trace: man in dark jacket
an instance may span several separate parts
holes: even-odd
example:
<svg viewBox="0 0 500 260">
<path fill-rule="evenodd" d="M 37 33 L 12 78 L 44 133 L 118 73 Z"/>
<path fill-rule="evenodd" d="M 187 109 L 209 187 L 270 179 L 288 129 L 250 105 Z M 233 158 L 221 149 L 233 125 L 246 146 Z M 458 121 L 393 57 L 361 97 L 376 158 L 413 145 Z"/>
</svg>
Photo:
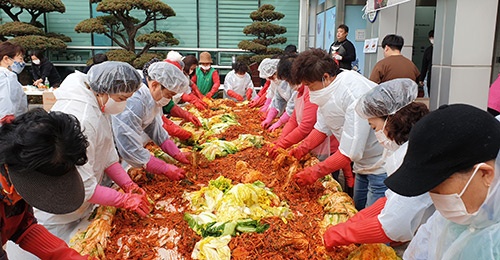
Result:
<svg viewBox="0 0 500 260">
<path fill-rule="evenodd" d="M 431 45 L 425 49 L 422 61 L 421 74 L 419 80 L 419 85 L 422 86 L 424 85 L 424 80 L 427 75 L 427 86 L 429 94 L 430 94 L 431 79 L 431 73 L 433 48 L 434 40 L 434 30 L 430 30 L 428 34 L 429 40 L 431 44 Z"/>
<path fill-rule="evenodd" d="M 356 60 L 356 51 L 354 46 L 347 38 L 348 33 L 350 29 L 344 23 L 338 26 L 336 35 L 337 39 L 329 48 L 329 54 L 339 63 L 339 67 L 345 69 L 352 69 L 351 63 Z"/>
</svg>

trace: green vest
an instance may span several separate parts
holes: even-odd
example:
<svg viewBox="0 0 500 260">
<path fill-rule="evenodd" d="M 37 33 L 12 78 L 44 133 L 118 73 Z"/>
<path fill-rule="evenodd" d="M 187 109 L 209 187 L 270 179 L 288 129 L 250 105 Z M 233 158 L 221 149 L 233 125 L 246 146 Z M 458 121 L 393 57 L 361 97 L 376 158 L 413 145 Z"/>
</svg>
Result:
<svg viewBox="0 0 500 260">
<path fill-rule="evenodd" d="M 203 73 L 199 67 L 197 67 L 196 70 L 196 74 L 197 80 L 196 84 L 198 88 L 203 95 L 205 95 L 211 90 L 214 83 L 212 77 L 212 75 L 215 70 L 212 66 L 209 71 L 207 73 Z"/>
</svg>

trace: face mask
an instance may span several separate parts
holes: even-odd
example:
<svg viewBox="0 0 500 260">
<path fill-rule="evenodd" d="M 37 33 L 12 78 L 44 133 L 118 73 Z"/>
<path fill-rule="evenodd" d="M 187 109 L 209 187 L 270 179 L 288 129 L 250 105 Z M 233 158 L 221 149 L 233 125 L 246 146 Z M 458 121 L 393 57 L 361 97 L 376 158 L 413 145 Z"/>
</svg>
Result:
<svg viewBox="0 0 500 260">
<path fill-rule="evenodd" d="M 434 44 L 434 38 L 429 38 L 430 43 L 433 44 Z"/>
<path fill-rule="evenodd" d="M 161 107 L 165 106 L 169 103 L 171 99 L 166 98 L 162 96 L 162 97 L 160 100 L 156 101 L 155 101 L 157 105 L 157 106 Z"/>
<path fill-rule="evenodd" d="M 324 77 L 322 80 L 323 89 L 312 91 L 309 92 L 310 98 L 310 102 L 316 104 L 321 107 L 322 106 L 327 103 L 331 96 L 330 93 L 333 86 L 333 81 L 329 86 L 325 86 Z"/>
<path fill-rule="evenodd" d="M 386 125 L 387 119 L 386 119 L 382 128 L 382 129 L 375 132 L 375 135 L 379 143 L 386 149 L 390 151 L 396 151 L 399 147 L 399 146 L 394 140 L 390 140 L 385 134 L 384 131 Z"/>
<path fill-rule="evenodd" d="M 452 194 L 439 194 L 428 192 L 436 208 L 442 216 L 451 221 L 461 225 L 467 225 L 471 223 L 473 216 L 477 215 L 478 211 L 472 213 L 468 213 L 465 205 L 461 197 L 466 190 L 472 179 L 473 179 L 479 168 L 483 163 L 479 163 L 476 167 L 473 173 L 469 179 L 465 186 L 459 194 L 456 193 Z M 489 196 L 489 190 L 487 196 Z"/>
<path fill-rule="evenodd" d="M 102 108 L 101 106 L 101 111 L 106 114 L 112 114 L 110 115 L 118 114 L 124 111 L 124 110 L 126 106 L 126 101 L 117 102 L 113 99 L 110 97 L 109 97 L 106 103 Z"/>
<path fill-rule="evenodd" d="M 17 74 L 20 74 L 23 70 L 25 66 L 25 63 L 23 62 L 14 61 L 14 63 L 10 66 L 11 70 Z"/>
<path fill-rule="evenodd" d="M 241 74 L 235 73 L 239 78 L 244 78 L 245 76 L 245 74 Z"/>
<path fill-rule="evenodd" d="M 40 63 L 40 60 L 32 60 L 32 64 L 33 63 L 37 65 L 41 64 Z"/>
<path fill-rule="evenodd" d="M 200 68 L 206 71 L 210 69 L 212 67 L 210 65 L 206 66 L 202 65 L 200 65 Z"/>
</svg>

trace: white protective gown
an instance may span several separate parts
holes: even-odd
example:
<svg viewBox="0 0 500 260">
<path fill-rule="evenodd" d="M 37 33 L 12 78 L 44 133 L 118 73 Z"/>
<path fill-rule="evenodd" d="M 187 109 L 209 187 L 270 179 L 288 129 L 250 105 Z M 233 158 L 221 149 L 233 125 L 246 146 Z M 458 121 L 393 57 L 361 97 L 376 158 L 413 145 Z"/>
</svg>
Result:
<svg viewBox="0 0 500 260">
<path fill-rule="evenodd" d="M 383 166 L 385 160 L 382 156 L 384 148 L 378 143 L 373 130 L 370 127 L 366 119 L 361 118 L 354 109 L 358 99 L 371 89 L 377 85 L 357 72 L 346 70 L 336 76 L 335 80 L 328 87 L 331 91 L 323 98 L 328 99 L 325 104 L 319 107 L 317 113 L 317 121 L 314 128 L 328 136 L 333 134 L 339 141 L 339 149 L 342 154 L 350 158 L 354 163 L 353 172 L 360 174 L 382 174 L 386 172 Z"/>
<path fill-rule="evenodd" d="M 170 137 L 167 132 L 163 127 L 163 122 L 161 118 L 162 114 L 162 108 L 157 106 L 148 87 L 143 83 L 140 88 L 127 100 L 127 105 L 125 109 L 122 113 L 111 116 L 112 120 L 112 126 L 116 144 L 119 154 L 126 162 L 135 167 L 143 167 L 149 162 L 150 156 L 150 152 L 144 148 L 144 144 L 151 140 L 159 146 Z"/>
<path fill-rule="evenodd" d="M 417 233 L 409 245 L 404 254 L 403 259 L 408 260 L 468 260 L 472 259 L 483 260 L 487 260 L 500 259 L 500 157 L 497 156 L 495 166 L 495 176 L 490 186 L 490 194 L 486 199 L 476 216 L 473 217 L 470 225 L 460 225 L 446 219 L 437 211 L 428 219 L 427 223 L 420 227 Z"/>
<path fill-rule="evenodd" d="M 435 212 L 435 208 L 429 195 L 426 193 L 419 196 L 409 197 L 402 196 L 388 189 L 387 189 L 385 193 L 387 200 L 383 209 L 378 216 L 378 218 L 386 235 L 393 241 L 405 242 L 411 240 L 419 227 L 426 222 L 429 217 Z M 390 156 L 386 160 L 384 168 L 385 168 L 389 177 L 402 163 L 408 147 L 408 142 L 406 142 Z"/>
<path fill-rule="evenodd" d="M 231 90 L 235 92 L 239 95 L 246 99 L 246 92 L 248 89 L 252 89 L 252 97 L 253 99 L 256 95 L 256 91 L 254 89 L 253 83 L 251 78 L 249 74 L 247 73 L 246 72 L 244 77 L 240 77 L 236 74 L 234 70 L 233 70 L 228 73 L 227 74 L 224 81 L 224 87 L 223 98 L 230 99 L 234 101 L 238 101 L 236 99 L 231 97 L 227 95 L 227 91 Z"/>
<path fill-rule="evenodd" d="M 73 230 L 76 223 L 87 217 L 94 205 L 87 201 L 93 196 L 96 186 L 100 184 L 105 174 L 104 169 L 119 161 L 118 155 L 114 145 L 113 137 L 109 115 L 102 113 L 93 92 L 89 89 L 88 84 L 87 75 L 77 71 L 67 76 L 58 89 L 53 92 L 57 100 L 51 111 L 59 111 L 76 116 L 80 122 L 83 132 L 87 138 L 89 145 L 87 149 L 88 162 L 84 165 L 77 167 L 83 181 L 85 189 L 85 201 L 79 209 L 69 214 L 57 215 L 48 213 L 35 209 L 35 216 L 41 224 L 48 228 L 53 234 L 68 242 L 71 235 L 77 230 Z"/>
<path fill-rule="evenodd" d="M 297 91 L 293 90 L 290 86 L 288 82 L 280 79 L 280 83 L 275 87 L 275 92 L 271 102 L 270 107 L 275 108 L 278 112 L 278 116 L 285 112 L 289 115 L 292 115 L 295 105 L 295 100 L 297 95 Z"/>
<path fill-rule="evenodd" d="M 16 74 L 8 69 L 0 66 L 0 119 L 1 119 L 8 115 L 13 115 L 16 117 L 27 112 L 28 110 L 28 106 L 26 94 L 24 92 L 22 86 L 19 82 Z"/>
</svg>

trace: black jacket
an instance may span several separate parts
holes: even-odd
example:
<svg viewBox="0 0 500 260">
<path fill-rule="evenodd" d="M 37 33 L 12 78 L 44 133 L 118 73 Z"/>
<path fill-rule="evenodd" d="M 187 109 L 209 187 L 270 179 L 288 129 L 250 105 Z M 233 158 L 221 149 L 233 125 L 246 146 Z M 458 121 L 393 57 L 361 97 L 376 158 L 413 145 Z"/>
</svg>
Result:
<svg viewBox="0 0 500 260">
<path fill-rule="evenodd" d="M 427 85 L 430 90 L 431 80 L 431 72 L 433 48 L 433 44 L 432 46 L 427 47 L 424 52 L 422 62 L 420 81 L 424 81 L 424 80 L 427 75 Z"/>
<path fill-rule="evenodd" d="M 62 80 L 55 67 L 54 66 L 48 59 L 44 58 L 45 59 L 42 59 L 40 64 L 38 65 L 32 63 L 32 74 L 34 81 L 39 80 L 37 79 L 42 79 L 42 83 L 46 82 L 45 81 L 45 78 L 48 78 L 48 80 L 51 86 L 56 86 L 60 84 Z"/>
<path fill-rule="evenodd" d="M 341 57 L 342 55 L 342 60 L 339 61 L 339 64 L 340 68 L 347 69 L 352 69 L 352 67 L 351 63 L 356 60 L 356 51 L 354 46 L 348 39 L 345 40 L 341 42 L 336 41 L 332 43 L 329 49 L 329 54 L 332 54 L 332 47 L 339 47 L 337 51 L 337 52 Z"/>
</svg>

